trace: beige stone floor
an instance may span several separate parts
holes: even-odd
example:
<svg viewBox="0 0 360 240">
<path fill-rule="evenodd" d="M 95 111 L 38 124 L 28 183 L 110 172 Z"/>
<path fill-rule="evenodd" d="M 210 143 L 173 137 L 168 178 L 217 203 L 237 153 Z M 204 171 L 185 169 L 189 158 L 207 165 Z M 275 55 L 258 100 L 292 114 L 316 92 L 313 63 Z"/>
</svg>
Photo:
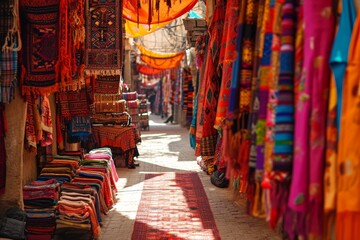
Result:
<svg viewBox="0 0 360 240">
<path fill-rule="evenodd" d="M 213 186 L 210 182 L 209 176 L 202 172 L 196 162 L 196 158 L 192 149 L 190 148 L 189 141 L 188 129 L 182 127 L 174 124 L 164 124 L 162 119 L 159 116 L 151 115 L 149 131 L 141 131 L 142 142 L 138 147 L 140 155 L 137 161 L 141 164 L 136 169 L 118 168 L 119 180 L 117 184 L 118 190 L 117 197 L 117 202 L 107 216 L 103 216 L 101 240 L 130 240 L 137 211 L 142 192 L 144 176 L 145 173 L 168 172 L 183 172 L 187 171 L 198 172 L 208 198 L 218 229 L 223 240 L 252 240 L 279 239 L 278 234 L 270 230 L 265 220 L 252 217 L 246 214 L 244 202 L 234 198 L 234 194 L 231 188 L 227 189 L 220 189 Z"/>
</svg>

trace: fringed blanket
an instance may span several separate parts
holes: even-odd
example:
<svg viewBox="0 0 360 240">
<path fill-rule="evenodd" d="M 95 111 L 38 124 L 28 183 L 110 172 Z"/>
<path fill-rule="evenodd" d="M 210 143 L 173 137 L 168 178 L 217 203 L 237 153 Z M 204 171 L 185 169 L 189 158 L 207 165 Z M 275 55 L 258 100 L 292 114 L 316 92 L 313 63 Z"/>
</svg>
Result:
<svg viewBox="0 0 360 240">
<path fill-rule="evenodd" d="M 121 1 L 106 0 L 102 1 L 92 0 L 87 0 L 86 17 L 89 21 L 86 24 L 86 50 L 85 54 L 86 70 L 90 72 L 90 74 L 101 75 L 120 75 L 122 63 L 121 58 L 122 21 L 122 12 L 121 10 L 122 6 Z"/>
<path fill-rule="evenodd" d="M 51 0 L 47 1 L 37 0 L 20 0 L 22 27 L 22 38 L 24 43 L 23 50 L 23 57 L 21 77 L 22 83 L 22 94 L 30 93 L 41 94 L 54 92 L 58 90 L 58 78 L 56 70 L 56 66 L 58 59 L 59 35 L 59 0 Z"/>
</svg>

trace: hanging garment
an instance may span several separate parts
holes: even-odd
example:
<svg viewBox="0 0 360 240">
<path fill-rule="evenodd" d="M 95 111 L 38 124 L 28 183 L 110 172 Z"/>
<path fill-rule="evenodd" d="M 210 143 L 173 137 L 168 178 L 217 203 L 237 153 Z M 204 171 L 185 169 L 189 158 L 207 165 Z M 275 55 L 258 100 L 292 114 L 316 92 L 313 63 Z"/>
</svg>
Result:
<svg viewBox="0 0 360 240">
<path fill-rule="evenodd" d="M 218 64 L 220 53 L 220 49 L 225 13 L 225 9 L 226 1 L 217 1 L 215 10 L 212 21 L 209 26 L 210 39 L 209 37 L 204 70 L 201 80 L 201 86 L 198 99 L 199 108 L 198 111 L 197 137 L 200 141 L 200 148 L 201 156 L 214 156 L 217 138 L 217 133 L 213 126 L 214 126 L 217 104 L 220 88 L 220 81 L 221 81 L 219 73 L 216 68 Z"/>
<path fill-rule="evenodd" d="M 359 42 L 360 38 L 360 15 L 358 14 L 353 30 L 349 51 L 348 65 L 346 70 L 343 87 L 343 93 L 342 110 L 340 135 L 338 148 L 337 179 L 337 192 L 336 239 L 340 240 L 353 239 L 360 236 L 360 196 L 359 192 L 360 186 L 360 180 L 359 176 L 360 172 L 359 164 L 360 158 L 360 147 L 358 138 L 360 131 L 360 95 L 359 80 L 360 46 Z"/>
<path fill-rule="evenodd" d="M 304 1 L 304 21 L 305 25 L 304 34 L 304 54 L 303 77 L 299 87 L 299 92 L 295 115 L 295 138 L 293 175 L 290 192 L 289 203 L 290 208 L 296 212 L 299 218 L 309 218 L 308 223 L 309 229 L 303 233 L 303 226 L 304 222 L 298 221 L 295 226 L 299 235 L 306 235 L 310 233 L 320 237 L 322 232 L 323 176 L 325 154 L 325 126 L 327 106 L 327 99 L 330 80 L 330 73 L 328 63 L 329 55 L 334 33 L 334 15 L 332 11 L 332 2 L 328 0 L 322 0 L 320 1 Z"/>
<path fill-rule="evenodd" d="M 348 60 L 348 55 L 349 51 L 348 47 L 350 43 L 351 36 L 356 17 L 356 11 L 353 0 L 342 0 L 342 7 L 340 20 L 337 34 L 335 38 L 331 53 L 330 59 L 330 63 L 335 79 L 336 83 L 337 95 L 337 127 L 340 132 L 341 113 L 342 115 L 341 107 L 342 107 L 343 81 Z"/>
<path fill-rule="evenodd" d="M 223 31 L 221 49 L 220 53 L 219 68 L 222 68 L 221 85 L 218 103 L 217 106 L 216 117 L 214 127 L 217 129 L 221 128 L 226 118 L 226 114 L 230 98 L 230 87 L 231 81 L 232 67 L 237 55 L 236 48 L 236 40 L 238 27 L 240 2 L 239 0 L 229 0 L 227 3 L 226 8 Z"/>
</svg>

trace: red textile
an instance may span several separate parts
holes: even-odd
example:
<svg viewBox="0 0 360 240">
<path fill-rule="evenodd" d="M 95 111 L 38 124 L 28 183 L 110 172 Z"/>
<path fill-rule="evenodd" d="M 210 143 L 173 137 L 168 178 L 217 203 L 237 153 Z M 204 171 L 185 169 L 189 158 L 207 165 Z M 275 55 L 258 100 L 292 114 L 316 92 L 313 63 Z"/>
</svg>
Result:
<svg viewBox="0 0 360 240">
<path fill-rule="evenodd" d="M 5 106 L 2 104 L 0 104 L 0 195 L 4 193 L 5 189 L 6 179 L 6 159 L 5 144 L 4 140 L 5 136 L 5 119 L 4 112 Z"/>
</svg>

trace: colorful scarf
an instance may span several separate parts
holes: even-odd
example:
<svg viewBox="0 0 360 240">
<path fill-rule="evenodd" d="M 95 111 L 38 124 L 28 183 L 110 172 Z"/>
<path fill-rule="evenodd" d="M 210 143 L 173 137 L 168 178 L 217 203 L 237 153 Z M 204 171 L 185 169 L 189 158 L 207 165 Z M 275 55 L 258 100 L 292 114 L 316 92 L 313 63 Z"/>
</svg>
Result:
<svg viewBox="0 0 360 240">
<path fill-rule="evenodd" d="M 240 0 L 229 0 L 227 2 L 224 23 L 220 56 L 219 64 L 219 68 L 222 68 L 222 75 L 220 92 L 217 106 L 216 117 L 214 127 L 218 130 L 224 123 L 230 98 L 230 87 L 231 81 L 232 67 L 237 55 L 236 48 L 237 27 L 239 16 Z"/>
<path fill-rule="evenodd" d="M 339 138 L 338 152 L 338 156 L 336 168 L 337 186 L 336 211 L 336 239 L 341 240 L 350 239 L 360 235 L 360 204 L 359 206 L 360 196 L 359 191 L 360 187 L 359 174 L 360 174 L 359 163 L 360 158 L 358 137 L 360 132 L 360 95 L 359 82 L 360 76 L 359 72 L 360 52 L 360 16 L 358 13 L 354 26 L 349 49 L 348 65 L 346 70 L 343 87 L 342 116 L 340 124 L 341 126 Z"/>
<path fill-rule="evenodd" d="M 58 61 L 59 33 L 59 0 L 42 1 L 38 0 L 20 0 L 20 4 L 22 25 L 22 38 L 24 41 L 22 61 L 21 79 L 22 83 L 22 91 L 23 95 L 28 93 L 43 94 L 54 92 L 58 90 L 58 73 L 56 70 L 56 65 Z"/>
<path fill-rule="evenodd" d="M 200 141 L 200 151 L 202 156 L 212 156 L 214 155 L 217 138 L 217 133 L 214 127 L 217 105 L 217 101 L 219 96 L 221 77 L 216 68 L 218 66 L 223 26 L 225 15 L 226 2 L 222 1 L 217 1 L 212 21 L 209 26 L 210 38 L 208 44 L 207 54 L 205 62 L 205 66 L 201 81 L 201 91 L 198 100 L 199 107 L 198 116 L 197 137 Z"/>
<path fill-rule="evenodd" d="M 338 31 L 332 48 L 330 59 L 330 63 L 335 79 L 336 83 L 337 95 L 337 127 L 340 132 L 341 113 L 342 114 L 341 108 L 342 104 L 342 98 L 343 90 L 342 90 L 345 71 L 347 66 L 349 49 L 348 48 L 350 41 L 353 27 L 355 22 L 356 16 L 356 11 L 353 0 L 342 0 L 341 8 L 342 8 L 341 14 Z"/>
<path fill-rule="evenodd" d="M 335 25 L 332 10 L 331 1 L 323 0 L 314 2 L 306 0 L 304 3 L 304 22 L 306 27 L 304 30 L 304 54 L 303 77 L 299 87 L 300 93 L 296 108 L 295 119 L 295 138 L 293 175 L 289 199 L 289 206 L 296 212 L 301 219 L 304 214 L 309 213 L 309 227 L 308 232 L 321 237 L 322 230 L 323 176 L 325 153 L 325 139 L 326 131 L 324 122 L 326 122 L 327 101 L 328 91 L 330 79 L 330 72 L 328 66 L 329 55 L 333 38 Z M 297 222 L 296 228 L 301 228 L 302 222 Z M 301 231 L 300 234 L 306 234 Z"/>
<path fill-rule="evenodd" d="M 86 46 L 85 55 L 86 71 L 91 74 L 100 75 L 121 75 L 122 61 L 122 55 L 121 50 L 122 48 L 120 39 L 122 39 L 122 1 L 117 1 L 107 0 L 103 1 L 91 0 L 86 0 L 86 12 L 88 20 L 86 26 Z"/>
</svg>

